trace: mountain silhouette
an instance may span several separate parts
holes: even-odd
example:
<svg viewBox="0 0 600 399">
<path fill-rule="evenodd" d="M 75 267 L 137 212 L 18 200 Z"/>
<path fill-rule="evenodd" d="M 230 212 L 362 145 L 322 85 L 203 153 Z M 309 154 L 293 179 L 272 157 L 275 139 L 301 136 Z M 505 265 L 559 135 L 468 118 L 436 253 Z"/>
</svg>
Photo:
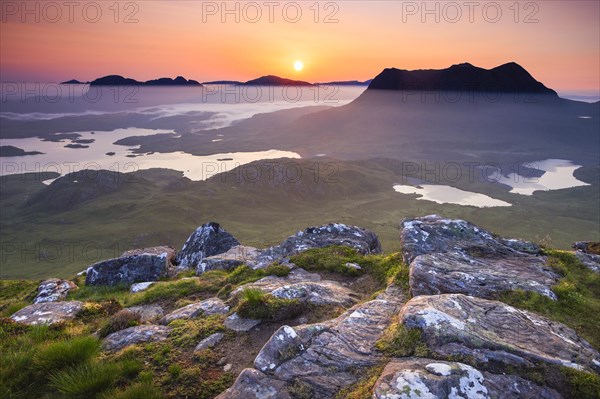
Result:
<svg viewBox="0 0 600 399">
<path fill-rule="evenodd" d="M 201 84 L 194 80 L 188 80 L 181 76 L 174 79 L 168 78 L 162 78 L 141 82 L 134 79 L 128 78 L 118 75 L 108 75 L 95 80 L 90 83 L 91 86 L 201 86 Z"/>
<path fill-rule="evenodd" d="M 405 70 L 393 68 L 387 68 L 374 78 L 367 90 L 395 90 L 418 91 L 476 91 L 513 92 L 558 95 L 555 91 L 548 88 L 534 78 L 522 67 L 518 63 L 511 62 L 491 69 L 480 68 L 468 63 L 457 64 L 445 69 L 437 70 Z"/>
<path fill-rule="evenodd" d="M 276 86 L 312 86 L 312 84 L 308 82 L 302 81 L 283 78 L 277 76 L 271 75 L 267 75 L 259 78 L 242 83 L 242 85 L 253 85 Z"/>
</svg>

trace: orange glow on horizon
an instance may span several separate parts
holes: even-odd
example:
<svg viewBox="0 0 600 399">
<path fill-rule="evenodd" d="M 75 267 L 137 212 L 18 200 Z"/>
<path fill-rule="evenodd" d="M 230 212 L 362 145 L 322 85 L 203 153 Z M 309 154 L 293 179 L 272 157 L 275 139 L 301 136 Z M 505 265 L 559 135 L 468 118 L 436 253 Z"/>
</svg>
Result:
<svg viewBox="0 0 600 399">
<path fill-rule="evenodd" d="M 484 19 L 479 9 L 474 12 L 474 21 L 470 22 L 465 10 L 458 22 L 450 22 L 452 10 L 439 9 L 440 22 L 435 21 L 436 15 L 422 15 L 403 8 L 410 2 L 337 2 L 337 9 L 326 9 L 322 1 L 317 16 L 311 2 L 301 2 L 302 18 L 294 23 L 292 9 L 284 19 L 281 9 L 288 3 L 282 2 L 271 23 L 265 8 L 259 21 L 248 22 L 257 15 L 243 3 L 229 2 L 232 13 L 203 9 L 211 4 L 219 8 L 222 3 L 184 1 L 159 2 L 136 2 L 138 9 L 120 9 L 117 15 L 103 2 L 101 19 L 96 23 L 87 22 L 76 8 L 73 22 L 67 21 L 67 11 L 58 22 L 41 21 L 37 24 L 31 16 L 24 24 L 12 10 L 3 10 L 0 39 L 1 50 L 0 73 L 2 81 L 61 81 L 70 79 L 87 80 L 110 74 L 118 74 L 140 80 L 181 75 L 201 82 L 220 79 L 247 80 L 269 74 L 315 82 L 339 80 L 368 80 L 387 67 L 410 69 L 439 69 L 465 61 L 488 69 L 513 60 L 526 68 L 536 79 L 557 90 L 600 90 L 600 31 L 598 19 L 600 3 L 595 1 L 572 2 L 568 1 L 538 2 L 539 9 L 534 16 L 538 22 L 523 22 L 530 12 L 522 2 L 517 24 L 509 3 L 502 2 L 502 19 L 494 23 Z M 124 23 L 130 13 L 137 22 Z M 303 61 L 303 68 L 294 68 L 297 60 Z"/>
</svg>

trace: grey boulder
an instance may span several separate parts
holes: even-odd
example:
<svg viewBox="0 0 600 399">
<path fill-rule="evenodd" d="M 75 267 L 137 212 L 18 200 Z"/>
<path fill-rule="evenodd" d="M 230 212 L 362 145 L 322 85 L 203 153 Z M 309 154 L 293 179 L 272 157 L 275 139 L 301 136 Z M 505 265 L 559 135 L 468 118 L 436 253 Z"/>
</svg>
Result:
<svg viewBox="0 0 600 399">
<path fill-rule="evenodd" d="M 41 283 L 38 288 L 38 293 L 33 302 L 34 304 L 48 302 L 55 302 L 64 300 L 67 296 L 69 292 L 78 288 L 76 284 L 71 281 L 55 278 L 46 280 Z"/>
<path fill-rule="evenodd" d="M 280 299 L 295 299 L 315 305 L 322 306 L 326 305 L 345 306 L 349 306 L 353 304 L 357 301 L 357 295 L 349 289 L 334 281 L 321 281 L 319 274 L 308 273 L 304 269 L 296 268 L 288 276 L 284 277 L 269 276 L 252 283 L 242 285 L 232 292 L 231 296 L 236 296 L 246 289 L 259 289 L 265 293 Z"/>
<path fill-rule="evenodd" d="M 191 268 L 196 268 L 203 259 L 208 257 L 226 252 L 235 246 L 240 245 L 239 241 L 229 233 L 222 228 L 218 223 L 210 222 L 197 228 L 190 236 L 185 243 L 182 249 L 178 254 L 176 260 L 177 260 L 178 268 L 182 269 Z"/>
<path fill-rule="evenodd" d="M 408 358 L 404 359 L 394 359 L 387 364 L 373 389 L 373 399 L 404 399 L 413 398 L 426 399 L 449 398 L 489 399 L 562 399 L 561 395 L 549 388 L 543 387 L 515 375 L 502 375 L 482 372 L 468 365 L 461 363 L 418 358 Z"/>
<path fill-rule="evenodd" d="M 112 286 L 120 284 L 130 285 L 139 282 L 148 282 L 155 281 L 161 278 L 169 275 L 171 263 L 166 252 L 159 255 L 147 254 L 135 255 L 101 261 L 92 265 L 87 269 L 86 278 L 86 285 L 97 285 Z"/>
<path fill-rule="evenodd" d="M 429 349 L 443 356 L 470 356 L 476 360 L 485 363 L 493 361 L 508 365 L 529 366 L 542 362 L 564 366 L 582 370 L 593 370 L 600 373 L 600 354 L 586 341 L 577 335 L 575 331 L 562 324 L 532 313 L 514 308 L 501 302 L 482 299 L 459 294 L 445 294 L 439 295 L 415 297 L 404 305 L 399 314 L 400 321 L 409 329 L 420 329 Z"/>
<path fill-rule="evenodd" d="M 14 313 L 10 318 L 16 322 L 28 325 L 37 325 L 44 324 L 49 325 L 69 320 L 75 318 L 83 308 L 83 303 L 78 301 L 68 301 L 66 302 L 46 302 L 30 305 Z"/>
<path fill-rule="evenodd" d="M 115 332 L 107 336 L 103 341 L 102 346 L 105 351 L 116 351 L 135 344 L 163 341 L 167 339 L 171 329 L 165 326 L 149 325 L 139 325 Z"/>
<path fill-rule="evenodd" d="M 317 227 L 310 227 L 289 237 L 273 250 L 285 257 L 296 254 L 311 248 L 319 248 L 334 245 L 350 247 L 362 254 L 376 254 L 382 252 L 381 244 L 376 234 L 369 230 L 355 226 L 350 226 L 338 223 L 335 223 Z"/>
</svg>

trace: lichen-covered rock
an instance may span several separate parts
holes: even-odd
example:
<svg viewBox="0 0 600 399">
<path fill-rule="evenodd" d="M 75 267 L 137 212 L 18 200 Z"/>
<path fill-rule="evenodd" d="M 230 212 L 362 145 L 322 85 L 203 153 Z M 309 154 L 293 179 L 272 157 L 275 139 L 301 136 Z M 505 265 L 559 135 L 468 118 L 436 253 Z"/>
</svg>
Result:
<svg viewBox="0 0 600 399">
<path fill-rule="evenodd" d="M 99 262 L 92 265 L 87 269 L 86 278 L 86 285 L 99 285 L 112 286 L 120 284 L 130 285 L 139 282 L 149 282 L 157 280 L 168 275 L 170 271 L 170 264 L 166 252 L 159 255 L 143 254 L 111 259 Z"/>
<path fill-rule="evenodd" d="M 156 320 L 164 315 L 164 311 L 161 306 L 157 305 L 149 304 L 151 305 L 142 305 L 125 308 L 125 310 L 132 312 L 139 315 L 141 322 L 150 322 Z"/>
<path fill-rule="evenodd" d="M 239 241 L 229 233 L 222 228 L 218 223 L 210 222 L 199 227 L 192 233 L 185 243 L 182 249 L 177 256 L 178 267 L 183 269 L 188 268 L 196 268 L 203 259 L 226 252 L 235 246 L 240 245 Z"/>
<path fill-rule="evenodd" d="M 217 397 L 221 399 L 284 398 L 295 397 L 290 394 L 300 387 L 312 398 L 332 398 L 339 390 L 356 382 L 360 377 L 360 371 L 378 364 L 382 359 L 382 355 L 375 348 L 375 343 L 392 321 L 392 317 L 405 297 L 397 287 L 392 286 L 374 300 L 357 305 L 335 319 L 320 323 L 295 327 L 283 326 L 274 334 L 261 350 L 255 360 L 255 369 L 245 369 L 237 379 L 233 386 Z"/>
<path fill-rule="evenodd" d="M 401 242 L 403 250 L 403 260 L 409 265 L 415 257 L 425 254 L 452 252 L 462 252 L 477 257 L 510 257 L 540 254 L 540 248 L 535 244 L 519 240 L 498 238 L 489 232 L 467 221 L 448 219 L 435 215 L 430 215 L 421 218 L 407 219 L 402 220 L 400 224 L 401 234 Z"/>
<path fill-rule="evenodd" d="M 528 256 L 508 257 L 482 257 L 476 258 L 460 252 L 447 252 L 430 254 L 417 256 L 410 264 L 410 284 L 412 296 L 425 295 L 432 295 L 446 293 L 461 293 L 482 298 L 493 298 L 503 291 L 509 291 L 518 289 L 537 292 L 554 300 L 558 299 L 550 287 L 557 283 L 560 276 L 553 271 L 551 267 L 547 266 L 545 257 Z"/>
<path fill-rule="evenodd" d="M 408 328 L 416 328 L 421 330 L 425 341 L 431 350 L 443 356 L 462 355 L 471 356 L 478 361 L 485 362 L 493 361 L 506 364 L 530 366 L 537 362 L 545 362 L 580 369 L 600 371 L 600 354 L 586 341 L 577 335 L 576 332 L 562 324 L 532 313 L 514 308 L 503 303 L 457 294 L 437 295 L 415 297 L 405 304 L 399 314 L 401 322 Z"/>
<path fill-rule="evenodd" d="M 46 302 L 30 305 L 14 313 L 10 318 L 16 322 L 29 325 L 36 325 L 45 324 L 50 325 L 75 318 L 83 308 L 83 303 L 78 301 L 68 301 L 64 302 Z"/>
<path fill-rule="evenodd" d="M 229 312 L 229 308 L 220 298 L 210 298 L 200 302 L 190 304 L 174 311 L 165 316 L 160 320 L 160 324 L 166 325 L 174 320 L 181 319 L 188 319 L 197 317 L 201 315 L 205 315 L 208 316 L 218 314 L 225 314 Z"/>
<path fill-rule="evenodd" d="M 245 284 L 239 287 L 231 293 L 231 296 L 236 296 L 246 289 L 260 289 L 265 293 L 281 299 L 296 299 L 316 305 L 322 306 L 326 305 L 345 306 L 349 306 L 355 303 L 358 297 L 354 292 L 335 281 L 321 281 L 319 275 L 309 273 L 302 269 L 298 268 L 292 271 L 288 276 L 284 277 L 269 276 L 252 283 Z"/>
<path fill-rule="evenodd" d="M 283 256 L 288 256 L 299 253 L 311 248 L 319 248 L 333 245 L 346 246 L 354 249 L 363 254 L 382 253 L 381 244 L 376 234 L 371 231 L 355 226 L 350 226 L 343 224 L 335 223 L 317 227 L 310 227 L 289 237 L 280 244 L 275 251 L 280 253 Z"/>
<path fill-rule="evenodd" d="M 237 332 L 245 332 L 249 331 L 256 326 L 261 323 L 261 320 L 249 319 L 244 318 L 240 317 L 237 313 L 233 313 L 233 314 L 226 318 L 224 322 L 225 327 L 230 330 Z"/>
<path fill-rule="evenodd" d="M 243 264 L 245 264 L 255 269 L 259 263 L 260 251 L 255 248 L 241 245 L 236 245 L 225 252 L 220 254 L 207 257 L 198 263 L 196 274 L 199 275 L 211 270 L 228 270 L 233 269 Z"/>
<path fill-rule="evenodd" d="M 515 375 L 502 375 L 482 372 L 468 365 L 456 362 L 450 362 L 419 358 L 407 358 L 405 359 L 394 359 L 387 364 L 373 389 L 373 399 L 428 399 L 451 398 L 488 399 L 562 399 L 561 395 L 549 388 L 543 387 Z"/>
<path fill-rule="evenodd" d="M 41 283 L 38 288 L 38 293 L 33 302 L 34 304 L 48 302 L 55 302 L 64 300 L 67 296 L 69 292 L 78 288 L 76 284 L 71 281 L 55 278 L 46 280 Z"/>
<path fill-rule="evenodd" d="M 212 334 L 198 343 L 199 344 L 195 347 L 194 352 L 199 352 L 213 347 L 219 343 L 224 337 L 224 333 L 220 332 L 219 332 Z"/>
<path fill-rule="evenodd" d="M 176 253 L 175 249 L 169 246 L 158 246 L 154 247 L 150 247 L 141 249 L 135 249 L 126 251 L 120 256 L 123 257 L 134 256 L 143 254 L 158 255 L 166 254 L 167 258 L 169 262 L 174 263 L 176 258 Z"/>
<path fill-rule="evenodd" d="M 107 336 L 103 341 L 102 346 L 105 351 L 116 351 L 135 344 L 162 341 L 167 339 L 171 329 L 165 326 L 151 325 L 139 325 L 115 332 Z"/>
</svg>

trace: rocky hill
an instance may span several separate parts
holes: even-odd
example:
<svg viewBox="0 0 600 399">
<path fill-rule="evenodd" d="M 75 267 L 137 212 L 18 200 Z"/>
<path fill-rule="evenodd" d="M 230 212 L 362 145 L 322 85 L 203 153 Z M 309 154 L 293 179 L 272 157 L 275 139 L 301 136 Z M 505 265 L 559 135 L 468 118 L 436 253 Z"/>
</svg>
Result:
<svg viewBox="0 0 600 399">
<path fill-rule="evenodd" d="M 557 93 L 536 80 L 519 64 L 512 62 L 487 70 L 468 63 L 457 64 L 445 69 L 437 70 L 417 70 L 411 71 L 393 68 L 384 69 L 369 85 L 368 90 L 389 90 L 430 91 L 438 90 L 447 91 L 468 91 L 511 92 L 545 94 L 557 97 Z"/>
<path fill-rule="evenodd" d="M 269 399 L 347 398 L 403 399 L 414 398 L 518 398 L 600 398 L 600 255 L 597 243 L 576 242 L 573 251 L 552 250 L 527 241 L 500 237 L 466 221 L 433 215 L 400 221 L 400 253 L 383 254 L 377 234 L 359 227 L 340 224 L 309 227 L 266 249 L 246 246 L 215 222 L 197 227 L 179 251 L 166 246 L 130 250 L 115 258 L 92 264 L 70 280 L 2 281 L 0 285 L 0 370 L 0 397 L 172 398 Z"/>
</svg>

